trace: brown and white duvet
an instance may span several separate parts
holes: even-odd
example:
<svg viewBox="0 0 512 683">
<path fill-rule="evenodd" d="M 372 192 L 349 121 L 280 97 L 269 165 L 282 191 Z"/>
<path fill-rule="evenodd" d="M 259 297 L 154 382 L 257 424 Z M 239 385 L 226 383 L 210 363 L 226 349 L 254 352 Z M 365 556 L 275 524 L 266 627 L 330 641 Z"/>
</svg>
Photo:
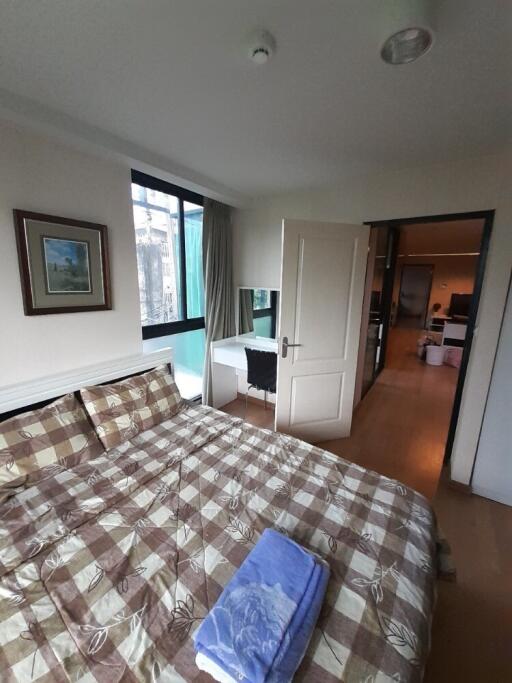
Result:
<svg viewBox="0 0 512 683">
<path fill-rule="evenodd" d="M 195 667 L 192 635 L 265 527 L 274 527 L 325 558 L 331 566 L 331 580 L 314 636 L 295 680 L 328 683 L 332 681 L 371 683 L 420 681 L 428 649 L 436 579 L 436 535 L 434 515 L 427 501 L 409 488 L 290 437 L 255 428 L 211 408 L 187 407 L 170 419 L 134 437 L 130 441 L 95 458 L 68 468 L 54 466 L 35 484 L 14 489 L 0 507 L 0 681 L 164 682 L 212 680 Z"/>
</svg>

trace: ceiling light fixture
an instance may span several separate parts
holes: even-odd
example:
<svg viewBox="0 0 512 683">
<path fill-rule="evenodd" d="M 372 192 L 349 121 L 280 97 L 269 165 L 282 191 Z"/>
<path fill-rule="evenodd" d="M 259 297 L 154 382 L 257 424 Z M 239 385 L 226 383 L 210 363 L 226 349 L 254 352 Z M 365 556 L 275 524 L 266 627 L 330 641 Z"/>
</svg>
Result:
<svg viewBox="0 0 512 683">
<path fill-rule="evenodd" d="M 431 0 L 386 0 L 384 7 L 386 7 L 386 33 L 387 37 L 381 48 L 381 57 L 388 64 L 396 65 L 409 63 L 414 61 L 427 52 L 433 44 L 433 34 L 430 8 Z"/>
</svg>

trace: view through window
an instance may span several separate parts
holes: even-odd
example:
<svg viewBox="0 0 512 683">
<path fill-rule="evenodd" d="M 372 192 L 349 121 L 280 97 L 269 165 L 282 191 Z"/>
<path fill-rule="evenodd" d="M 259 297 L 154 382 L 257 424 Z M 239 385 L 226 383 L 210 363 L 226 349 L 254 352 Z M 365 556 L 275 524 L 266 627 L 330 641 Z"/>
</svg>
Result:
<svg viewBox="0 0 512 683">
<path fill-rule="evenodd" d="M 147 175 L 132 171 L 132 197 L 135 229 L 142 329 L 146 349 L 173 347 L 175 376 L 180 391 L 185 398 L 193 398 L 200 394 L 204 359 L 204 291 L 202 257 L 202 236 L 203 214 L 202 197 Z"/>
<path fill-rule="evenodd" d="M 275 310 L 276 306 L 272 299 L 272 293 L 270 289 L 253 289 L 253 316 L 254 330 L 257 336 L 275 338 Z"/>
<path fill-rule="evenodd" d="M 261 310 L 270 308 L 271 304 L 270 297 L 270 290 L 266 289 L 253 289 L 254 294 L 253 309 L 256 310 Z"/>
</svg>

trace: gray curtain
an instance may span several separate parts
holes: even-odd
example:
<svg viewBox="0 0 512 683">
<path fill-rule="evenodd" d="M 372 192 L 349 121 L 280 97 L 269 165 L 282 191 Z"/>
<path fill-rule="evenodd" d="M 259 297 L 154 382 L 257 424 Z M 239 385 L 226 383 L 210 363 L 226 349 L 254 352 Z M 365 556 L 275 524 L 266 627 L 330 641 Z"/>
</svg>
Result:
<svg viewBox="0 0 512 683">
<path fill-rule="evenodd" d="M 253 309 L 252 290 L 248 289 L 239 289 L 239 334 L 244 334 L 255 331 L 254 330 Z"/>
<path fill-rule="evenodd" d="M 205 333 L 206 337 L 205 352 L 205 361 L 203 377 L 203 404 L 212 406 L 211 342 L 236 335 L 235 330 L 232 253 L 231 216 L 230 207 L 205 197 L 203 220 L 203 256 L 205 300 Z"/>
</svg>

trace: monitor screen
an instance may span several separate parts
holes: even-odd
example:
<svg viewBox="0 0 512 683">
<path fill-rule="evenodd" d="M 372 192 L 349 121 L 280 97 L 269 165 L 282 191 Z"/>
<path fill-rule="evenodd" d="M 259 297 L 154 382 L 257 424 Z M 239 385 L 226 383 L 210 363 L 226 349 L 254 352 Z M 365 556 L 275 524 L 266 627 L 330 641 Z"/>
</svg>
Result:
<svg viewBox="0 0 512 683">
<path fill-rule="evenodd" d="M 450 303 L 449 312 L 449 316 L 454 317 L 460 316 L 461 317 L 468 317 L 472 298 L 472 294 L 452 294 Z"/>
</svg>

